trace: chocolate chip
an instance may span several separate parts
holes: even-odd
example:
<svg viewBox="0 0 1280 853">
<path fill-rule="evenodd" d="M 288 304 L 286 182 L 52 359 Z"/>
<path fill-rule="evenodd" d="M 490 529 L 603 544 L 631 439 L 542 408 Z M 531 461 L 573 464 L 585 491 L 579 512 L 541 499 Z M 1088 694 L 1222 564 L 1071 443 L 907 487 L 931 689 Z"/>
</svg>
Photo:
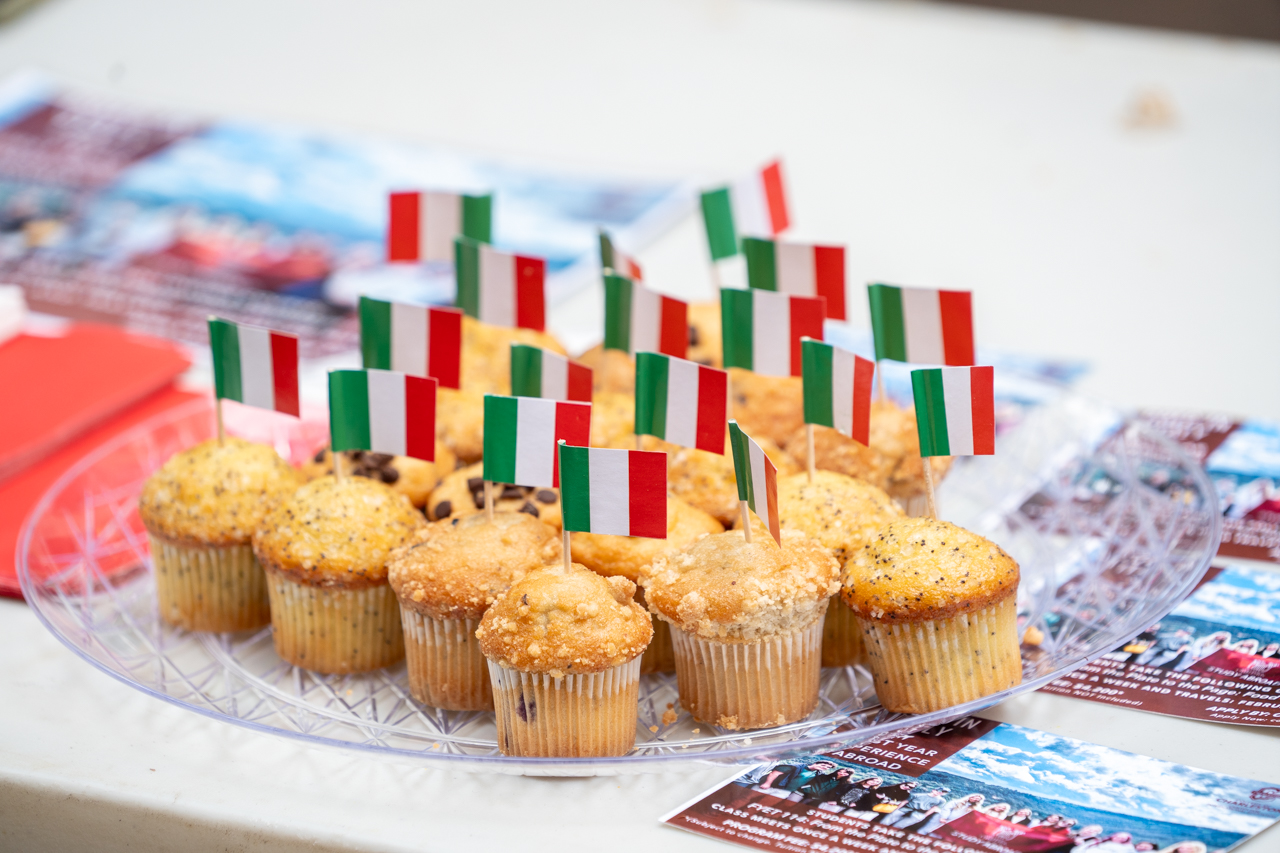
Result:
<svg viewBox="0 0 1280 853">
<path fill-rule="evenodd" d="M 526 501 L 520 508 L 518 511 L 522 513 L 526 513 L 531 515 L 536 518 L 541 517 L 538 508 L 532 503 Z"/>
<path fill-rule="evenodd" d="M 688 326 L 689 346 L 694 347 L 699 346 L 700 340 L 700 335 L 697 327 L 692 325 Z"/>
<path fill-rule="evenodd" d="M 365 455 L 365 459 L 368 464 L 379 467 L 384 467 L 394 459 L 394 455 L 369 452 Z"/>
<path fill-rule="evenodd" d="M 448 499 L 440 502 L 435 506 L 434 513 L 436 519 L 442 519 L 447 517 L 452 514 L 452 503 Z"/>
<path fill-rule="evenodd" d="M 316 463 L 322 463 L 326 460 L 327 448 L 320 448 L 312 459 Z"/>
<path fill-rule="evenodd" d="M 556 502 L 557 498 L 556 492 L 546 489 L 536 491 L 535 498 L 538 502 L 546 504 L 552 504 Z"/>
<path fill-rule="evenodd" d="M 518 486 L 506 485 L 501 492 L 500 499 L 520 499 L 526 496 L 525 490 Z"/>
<path fill-rule="evenodd" d="M 467 487 L 469 491 L 473 493 L 482 492 L 484 487 L 484 479 L 481 477 L 475 477 L 467 479 Z"/>
<path fill-rule="evenodd" d="M 392 467 L 387 467 L 379 469 L 379 471 L 383 483 L 390 485 L 396 483 L 400 476 L 399 471 Z"/>
<path fill-rule="evenodd" d="M 355 467 L 351 472 L 352 475 L 360 477 L 371 478 L 376 478 L 376 469 L 372 469 L 362 464 Z"/>
<path fill-rule="evenodd" d="M 477 509 L 483 509 L 485 504 L 484 498 L 483 494 L 475 493 L 472 496 L 474 507 Z"/>
</svg>

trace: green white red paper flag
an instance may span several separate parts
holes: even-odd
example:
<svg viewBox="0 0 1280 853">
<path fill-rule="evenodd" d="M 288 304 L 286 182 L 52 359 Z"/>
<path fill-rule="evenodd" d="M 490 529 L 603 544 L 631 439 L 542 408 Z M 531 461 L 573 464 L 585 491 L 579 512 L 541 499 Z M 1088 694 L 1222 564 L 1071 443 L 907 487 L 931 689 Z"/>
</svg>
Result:
<svg viewBox="0 0 1280 853">
<path fill-rule="evenodd" d="M 545 330 L 545 260 L 502 252 L 482 243 L 462 237 L 454 239 L 457 290 L 456 305 L 469 315 L 483 322 L 498 326 L 527 328 L 541 331 Z"/>
<path fill-rule="evenodd" d="M 332 447 L 334 451 L 362 450 L 434 461 L 437 381 L 432 378 L 412 376 L 396 371 L 368 369 L 364 370 L 336 370 L 329 373 L 329 400 Z"/>
<path fill-rule="evenodd" d="M 559 354 L 531 345 L 512 343 L 510 350 L 510 375 L 512 394 L 516 396 L 587 402 L 592 401 L 592 370 Z"/>
<path fill-rule="evenodd" d="M 359 306 L 361 347 L 364 368 L 400 371 L 412 376 L 428 376 L 436 379 L 443 387 L 460 388 L 462 334 L 462 313 L 459 309 L 422 306 L 376 300 L 361 295 Z"/>
<path fill-rule="evenodd" d="M 826 318 L 842 321 L 846 319 L 845 300 L 845 249 L 841 246 L 823 246 L 793 243 L 744 236 L 742 240 L 742 250 L 747 262 L 749 287 L 800 296 L 821 297 L 826 300 Z"/>
<path fill-rule="evenodd" d="M 605 291 L 605 331 L 604 348 L 624 351 L 633 356 L 640 351 L 659 352 L 681 358 L 687 354 L 688 340 L 687 303 L 649 290 L 640 283 L 618 275 L 606 275 L 604 279 Z"/>
<path fill-rule="evenodd" d="M 723 187 L 703 192 L 701 196 L 701 205 L 711 258 L 715 261 L 739 254 L 738 235 L 774 236 L 787 229 L 790 223 L 786 201 L 780 161 L 775 161 L 743 181 L 736 182 L 732 187 Z"/>
<path fill-rule="evenodd" d="M 486 395 L 485 402 L 483 477 L 488 481 L 532 487 L 556 487 L 559 483 L 557 460 L 557 442 L 561 440 L 576 446 L 589 446 L 591 403 L 565 402 L 539 398 Z"/>
<path fill-rule="evenodd" d="M 660 452 L 580 447 L 560 444 L 560 456 L 563 529 L 568 531 L 665 539 L 667 535 L 667 482 L 666 453 Z"/>
<path fill-rule="evenodd" d="M 780 545 L 780 528 L 778 512 L 776 467 L 755 441 L 742 431 L 735 420 L 729 420 L 730 442 L 733 455 L 739 501 L 746 501 L 751 510 L 757 514 L 766 525 L 776 542 Z"/>
<path fill-rule="evenodd" d="M 989 366 L 918 369 L 911 372 L 918 430 L 922 456 L 992 455 L 995 451 L 995 433 L 993 368 Z"/>
<path fill-rule="evenodd" d="M 599 233 L 600 252 L 602 268 L 606 274 L 611 273 L 637 281 L 642 280 L 642 271 L 638 263 L 631 257 L 621 252 L 615 247 L 609 234 L 601 229 Z"/>
<path fill-rule="evenodd" d="M 298 365 L 298 342 L 296 336 L 216 318 L 209 318 L 209 332 L 215 382 L 215 394 L 218 399 L 231 399 L 248 405 L 299 416 Z"/>
<path fill-rule="evenodd" d="M 392 192 L 389 197 L 389 221 L 387 241 L 387 261 L 446 262 L 453 260 L 453 239 L 460 235 L 485 243 L 491 242 L 492 195 L 466 195 L 448 192 L 428 191 Z"/>
<path fill-rule="evenodd" d="M 725 367 L 737 367 L 772 376 L 802 376 L 801 338 L 806 337 L 823 340 L 824 299 L 794 296 L 757 289 L 741 290 L 721 290 L 723 357 Z"/>
<path fill-rule="evenodd" d="M 727 414 L 727 372 L 686 360 L 649 352 L 641 352 L 636 355 L 635 429 L 636 435 L 651 435 L 671 443 L 724 455 L 724 433 Z"/>
<path fill-rule="evenodd" d="M 970 292 L 901 287 L 882 284 L 870 284 L 868 290 L 877 359 L 888 359 L 903 362 L 970 366 L 974 364 L 974 343 Z"/>
<path fill-rule="evenodd" d="M 819 341 L 807 339 L 802 342 L 804 416 L 806 423 L 828 426 L 868 447 L 873 382 L 875 363 L 839 347 Z"/>
</svg>

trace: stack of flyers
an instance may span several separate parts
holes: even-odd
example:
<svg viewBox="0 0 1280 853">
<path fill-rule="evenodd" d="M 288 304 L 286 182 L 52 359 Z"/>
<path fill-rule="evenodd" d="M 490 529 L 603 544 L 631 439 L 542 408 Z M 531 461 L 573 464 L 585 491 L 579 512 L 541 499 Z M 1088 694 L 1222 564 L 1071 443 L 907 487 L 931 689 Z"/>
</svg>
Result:
<svg viewBox="0 0 1280 853">
<path fill-rule="evenodd" d="M 1280 786 L 1208 772 L 1022 727 L 969 717 L 913 734 L 888 736 L 830 754 L 802 756 L 759 766 L 719 786 L 662 818 L 668 825 L 755 849 L 787 851 L 839 851 L 983 853 L 1142 853 L 1217 853 L 1228 850 L 1280 820 Z"/>
</svg>

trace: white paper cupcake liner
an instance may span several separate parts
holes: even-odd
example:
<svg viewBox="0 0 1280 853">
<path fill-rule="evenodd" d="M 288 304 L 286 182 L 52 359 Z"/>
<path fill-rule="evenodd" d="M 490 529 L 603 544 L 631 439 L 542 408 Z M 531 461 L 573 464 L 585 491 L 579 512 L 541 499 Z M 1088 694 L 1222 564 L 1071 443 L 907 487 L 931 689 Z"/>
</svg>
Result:
<svg viewBox="0 0 1280 853">
<path fill-rule="evenodd" d="M 296 666 L 328 674 L 342 674 L 372 670 L 391 665 L 404 657 L 404 638 L 397 599 L 389 584 L 357 589 L 329 588 L 297 583 L 282 575 L 267 574 L 276 651 L 281 658 Z"/>
<path fill-rule="evenodd" d="M 194 547 L 175 545 L 151 535 L 150 543 L 160 616 L 167 622 L 191 631 L 228 632 L 261 628 L 270 622 L 270 609 L 265 575 L 248 544 L 217 547 Z"/>
<path fill-rule="evenodd" d="M 404 630 L 405 653 L 411 692 L 415 699 L 430 706 L 451 710 L 488 710 L 494 707 L 489 673 L 475 633 L 480 619 L 438 619 L 401 605 L 401 619 Z"/>
</svg>

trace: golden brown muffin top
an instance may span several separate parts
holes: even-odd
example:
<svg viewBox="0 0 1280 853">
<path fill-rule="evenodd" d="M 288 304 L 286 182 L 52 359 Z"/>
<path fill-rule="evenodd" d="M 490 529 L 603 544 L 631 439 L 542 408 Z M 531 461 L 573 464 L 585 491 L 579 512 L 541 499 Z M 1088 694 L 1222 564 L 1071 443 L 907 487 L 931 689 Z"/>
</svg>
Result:
<svg viewBox="0 0 1280 853">
<path fill-rule="evenodd" d="M 346 477 L 341 481 L 327 475 L 308 482 L 276 506 L 262 521 L 253 537 L 253 551 L 264 567 L 308 585 L 356 589 L 376 586 L 386 581 L 386 559 L 391 551 L 427 522 L 406 497 L 385 484 L 361 477 Z"/>
<path fill-rule="evenodd" d="M 831 471 L 817 470 L 811 483 L 807 473 L 781 478 L 778 483 L 778 507 L 780 524 L 800 531 L 829 549 L 842 566 L 851 554 L 869 542 L 880 528 L 904 515 L 884 491 L 864 481 Z"/>
<path fill-rule="evenodd" d="M 746 543 L 740 530 L 705 536 L 675 554 L 658 557 L 641 577 L 650 611 L 682 630 L 708 638 L 752 640 L 807 626 L 824 612 L 828 599 L 839 590 L 839 565 L 826 549 L 798 531 L 783 529 L 781 547 L 766 535 L 754 535 L 752 543 Z"/>
<path fill-rule="evenodd" d="M 560 532 L 528 514 L 516 512 L 495 512 L 492 523 L 484 513 L 434 522 L 415 532 L 408 544 L 394 550 L 387 562 L 389 582 L 404 606 L 438 619 L 479 618 L 499 595 L 532 569 L 562 559 Z"/>
<path fill-rule="evenodd" d="M 604 578 L 576 563 L 569 570 L 560 565 L 535 568 L 518 581 L 487 610 L 476 633 L 485 657 L 506 667 L 529 673 L 546 673 L 556 678 L 575 673 L 596 673 L 630 661 L 641 655 L 653 636 L 652 622 L 644 608 L 634 601 L 636 585 L 623 577 Z"/>
<path fill-rule="evenodd" d="M 174 543 L 191 546 L 221 546 L 249 543 L 255 529 L 271 507 L 294 491 L 303 480 L 302 476 L 269 446 L 249 442 L 239 438 L 228 437 L 222 442 L 213 439 L 176 454 L 145 482 L 139 502 L 140 519 L 151 534 Z"/>
<path fill-rule="evenodd" d="M 572 555 L 574 560 L 606 577 L 618 575 L 637 582 L 643 568 L 647 567 L 660 554 L 678 550 L 704 535 L 722 532 L 724 528 L 715 518 L 672 495 L 667 495 L 667 538 L 661 539 L 604 534 L 572 533 Z"/>
<path fill-rule="evenodd" d="M 878 621 L 917 621 L 942 619 L 977 610 L 1016 594 L 1020 572 L 1017 563 L 993 542 L 950 523 L 926 518 L 906 518 L 887 524 L 867 546 L 848 561 L 843 574 L 842 599 L 861 617 Z"/>
</svg>

